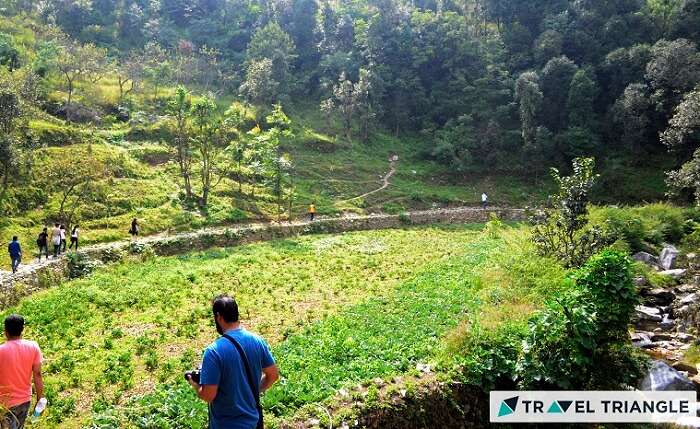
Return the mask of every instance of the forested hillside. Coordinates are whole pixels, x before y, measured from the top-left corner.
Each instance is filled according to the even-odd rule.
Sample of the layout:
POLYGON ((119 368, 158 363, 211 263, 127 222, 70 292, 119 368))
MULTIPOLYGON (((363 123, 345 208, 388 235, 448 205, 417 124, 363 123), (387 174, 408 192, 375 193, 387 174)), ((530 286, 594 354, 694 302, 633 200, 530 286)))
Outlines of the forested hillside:
POLYGON ((698 145, 700 61, 700 2, 696 0, 535 1, 497 0, 426 1, 364 0, 349 2, 305 0, 91 0, 9 1, 0 10, 0 56, 2 88, 2 209, 15 216, 51 206, 51 217, 95 219, 161 206, 207 209, 220 203, 220 219, 293 214, 294 207, 317 199, 324 211, 377 209, 392 210, 425 205, 475 202, 482 189, 494 192, 499 203, 521 205, 538 201, 549 167, 565 168, 576 156, 595 156, 604 173, 597 199, 608 202, 663 199, 665 171, 677 170, 667 178, 672 190, 695 189, 699 161, 694 151, 698 145), (128 207, 109 201, 130 199, 52 172, 82 170, 92 172, 91 183, 130 179, 132 192, 145 180, 157 180, 163 189, 128 207), (370 202, 352 200, 388 170, 386 158, 394 153, 407 160, 398 172, 393 196, 370 202), (104 213, 87 213, 81 200, 109 206, 104 213), (220 202, 234 196, 233 204, 220 202))

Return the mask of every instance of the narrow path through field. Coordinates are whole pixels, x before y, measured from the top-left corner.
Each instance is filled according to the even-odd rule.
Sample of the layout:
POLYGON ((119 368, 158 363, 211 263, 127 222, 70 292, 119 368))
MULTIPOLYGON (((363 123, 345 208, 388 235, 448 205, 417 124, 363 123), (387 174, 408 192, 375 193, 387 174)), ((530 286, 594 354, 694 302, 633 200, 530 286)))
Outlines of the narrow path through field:
MULTIPOLYGON (((263 232, 269 228, 282 226, 291 228, 319 223, 339 221, 346 219, 354 221, 378 221, 380 224, 382 219, 396 217, 392 215, 373 214, 364 216, 352 216, 339 218, 331 217, 321 217, 312 222, 304 219, 300 219, 280 224, 275 222, 265 222, 220 226, 176 233, 167 231, 139 238, 138 242, 145 244, 155 244, 162 241, 174 240, 193 241, 204 235, 213 236, 230 233, 253 232, 263 232)), ((521 219, 523 210, 491 207, 486 210, 474 207, 457 207, 419 211, 411 211, 405 214, 411 217, 417 216, 424 219, 419 223, 439 222, 441 216, 449 219, 458 218, 466 215, 470 220, 485 216, 485 213, 494 212, 503 214, 508 219, 521 219)), ((17 275, 5 270, 0 270, 0 287, 7 282, 20 281, 28 275, 36 274, 39 270, 65 261, 65 254, 57 258, 53 258, 39 262, 34 258, 25 258, 19 269, 17 275)), ((81 247, 81 252, 96 254, 108 249, 123 249, 128 242, 126 239, 112 242, 81 247)), ((392 165, 392 169, 385 177, 383 186, 372 193, 386 188, 389 184, 389 180, 395 171, 396 166, 392 165)), ((380 227, 371 227, 368 229, 380 229, 380 227)))
POLYGON ((397 157, 392 157, 390 160, 390 169, 388 173, 383 177, 382 182, 382 186, 376 189, 366 193, 359 196, 354 197, 342 202, 346 202, 367 197, 368 196, 381 191, 387 188, 390 184, 390 178, 395 174, 396 170, 396 163, 398 159, 397 157))

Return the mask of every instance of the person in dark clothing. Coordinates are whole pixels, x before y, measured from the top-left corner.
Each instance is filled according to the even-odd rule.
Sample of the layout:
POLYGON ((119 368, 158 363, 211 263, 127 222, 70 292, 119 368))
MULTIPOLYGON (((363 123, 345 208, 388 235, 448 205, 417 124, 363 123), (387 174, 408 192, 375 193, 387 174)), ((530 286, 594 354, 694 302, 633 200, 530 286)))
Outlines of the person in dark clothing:
POLYGON ((39 262, 41 258, 43 252, 46 256, 47 260, 49 257, 48 242, 48 234, 47 229, 45 226, 42 231, 38 236, 36 243, 39 248, 39 262))
POLYGON ((69 249, 73 249, 73 246, 75 246, 75 250, 77 253, 78 247, 79 227, 80 226, 76 224, 73 228, 71 234, 70 240, 71 244, 70 243, 69 249))
POLYGON ((138 222, 136 218, 135 217, 132 221, 131 226, 131 230, 130 228, 129 232, 134 240, 136 239, 139 233, 139 227, 138 222))
POLYGON ((14 236, 11 243, 9 243, 8 248, 8 252, 10 256, 12 265, 12 272, 15 273, 17 272, 17 269, 21 261, 21 257, 22 253, 20 244, 17 236, 14 236))

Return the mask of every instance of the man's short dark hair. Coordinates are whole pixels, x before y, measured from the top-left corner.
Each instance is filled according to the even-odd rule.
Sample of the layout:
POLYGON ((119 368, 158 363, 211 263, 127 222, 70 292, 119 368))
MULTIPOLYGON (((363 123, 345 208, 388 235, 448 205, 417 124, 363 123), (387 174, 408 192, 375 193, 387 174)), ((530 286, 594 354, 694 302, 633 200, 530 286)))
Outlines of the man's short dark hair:
POLYGON ((218 295, 213 301, 212 308, 214 316, 216 316, 216 314, 220 314, 227 323, 231 323, 239 321, 239 311, 238 306, 234 298, 227 295, 218 295))
POLYGON ((17 236, 13 236, 12 240, 15 241, 19 240, 18 239, 18 237, 17 236))
POLYGON ((6 317, 4 321, 4 328, 9 337, 17 337, 21 336, 24 328, 24 321, 23 317, 17 314, 13 314, 6 317))

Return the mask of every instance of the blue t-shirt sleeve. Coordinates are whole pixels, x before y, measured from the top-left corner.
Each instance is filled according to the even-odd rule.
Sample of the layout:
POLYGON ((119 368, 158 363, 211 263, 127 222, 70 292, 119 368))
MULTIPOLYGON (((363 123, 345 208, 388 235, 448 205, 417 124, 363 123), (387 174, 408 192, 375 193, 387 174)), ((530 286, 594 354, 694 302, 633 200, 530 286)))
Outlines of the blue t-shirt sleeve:
POLYGON ((268 344, 262 339, 260 339, 260 343, 262 351, 261 368, 267 368, 275 364, 275 361, 270 351, 268 344))
POLYGON ((200 380, 200 385, 219 385, 221 380, 221 369, 218 356, 212 348, 206 348, 203 359, 200 380))

